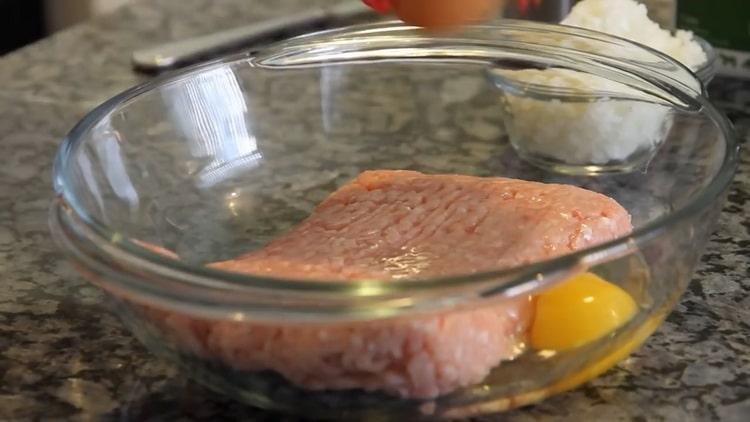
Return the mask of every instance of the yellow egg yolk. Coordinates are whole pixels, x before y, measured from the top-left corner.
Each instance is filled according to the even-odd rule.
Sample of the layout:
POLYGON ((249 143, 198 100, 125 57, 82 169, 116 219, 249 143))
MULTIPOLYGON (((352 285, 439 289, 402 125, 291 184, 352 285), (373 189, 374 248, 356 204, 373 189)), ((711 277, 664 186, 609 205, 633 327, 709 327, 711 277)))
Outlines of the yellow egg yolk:
POLYGON ((632 297, 620 287, 606 281, 592 273, 584 273, 553 287, 537 296, 535 318, 531 328, 530 341, 532 347, 539 350, 563 350, 577 347, 602 337, 627 322, 636 312, 637 306, 632 297))

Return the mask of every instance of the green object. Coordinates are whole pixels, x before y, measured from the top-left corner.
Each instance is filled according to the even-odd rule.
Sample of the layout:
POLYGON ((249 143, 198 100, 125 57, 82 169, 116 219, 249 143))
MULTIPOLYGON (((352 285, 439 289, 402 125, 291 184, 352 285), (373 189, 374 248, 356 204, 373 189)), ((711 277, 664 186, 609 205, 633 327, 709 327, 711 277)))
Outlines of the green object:
POLYGON ((677 7, 677 26, 682 29, 691 30, 697 35, 707 40, 718 50, 719 58, 719 74, 742 76, 750 76, 750 0, 720 0, 716 1, 702 0, 678 0, 677 7))

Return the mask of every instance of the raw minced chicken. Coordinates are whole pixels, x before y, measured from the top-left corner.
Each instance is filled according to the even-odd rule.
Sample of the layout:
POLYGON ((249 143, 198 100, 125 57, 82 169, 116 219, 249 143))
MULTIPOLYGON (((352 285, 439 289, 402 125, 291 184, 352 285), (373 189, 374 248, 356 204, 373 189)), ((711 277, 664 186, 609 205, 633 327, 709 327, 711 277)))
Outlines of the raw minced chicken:
MULTIPOLYGON (((328 196, 305 221, 259 250, 210 266, 227 271, 300 279, 318 279, 344 282, 363 279, 389 280, 461 274, 511 267, 558 256, 624 235, 632 229, 629 214, 613 199, 581 188, 500 178, 486 178, 452 175, 428 175, 411 171, 368 171, 328 196)), ((407 398, 433 398, 482 381, 499 362, 515 357, 533 315, 533 302, 528 296, 471 309, 448 309, 428 315, 415 315, 365 322, 317 323, 298 324, 243 321, 212 321, 163 310, 147 310, 148 317, 176 344, 206 359, 216 359, 239 371, 273 370, 300 387, 315 390, 360 389, 385 392, 407 398)))
POLYGON ((628 39, 643 44, 670 56, 692 69, 696 70, 707 61, 707 57, 700 44, 695 41, 692 32, 681 30, 676 31, 674 35, 649 19, 647 7, 633 0, 584 0, 577 3, 572 9, 570 13, 561 23, 566 25, 584 28, 606 33, 628 39))

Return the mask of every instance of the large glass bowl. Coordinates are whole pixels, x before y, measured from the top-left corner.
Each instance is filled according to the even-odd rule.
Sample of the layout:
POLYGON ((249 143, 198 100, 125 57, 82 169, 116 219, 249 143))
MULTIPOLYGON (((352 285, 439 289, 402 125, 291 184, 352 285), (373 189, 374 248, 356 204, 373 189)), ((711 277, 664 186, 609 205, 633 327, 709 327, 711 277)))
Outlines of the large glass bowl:
MULTIPOLYGON (((251 405, 320 418, 391 417, 402 419, 461 417, 495 412, 530 403, 587 381, 625 357, 656 329, 684 291, 718 213, 737 164, 737 146, 729 124, 706 99, 694 75, 669 58, 625 41, 582 30, 535 23, 507 21, 467 28, 458 33, 430 33, 393 23, 366 25, 313 34, 275 45, 254 55, 235 56, 157 79, 118 95, 89 114, 72 131, 60 148, 53 177, 57 198, 51 210, 52 233, 83 276, 108 292, 121 319, 148 348, 175 363, 198 381, 251 405), (317 203, 340 186, 367 169, 408 169, 429 173, 498 176, 579 186, 613 197, 631 213, 634 229, 630 235, 567 255, 528 265, 432 279, 307 281, 225 272, 204 266, 261 247, 309 215, 317 203), (336 389, 302 385, 264 367, 260 356, 297 355, 304 371, 306 338, 346 324, 352 329, 339 341, 359 343, 368 327, 497 306, 534 296, 584 271, 593 272, 626 290, 638 306, 633 318, 599 338, 568 350, 536 350, 519 342, 519 356, 500 363, 481 381, 433 397, 408 398, 340 383, 336 389), (585 95, 665 110, 670 120, 649 158, 633 169, 602 175, 568 175, 530 165, 516 154, 506 135, 505 87, 496 80, 499 71, 562 68, 612 81, 609 92, 589 91, 585 95), (240 370, 231 359, 213 353, 201 342, 221 324, 233 324, 232 340, 249 345, 233 351, 238 358, 257 361, 256 370, 240 370), (286 330, 300 338, 285 350, 252 342, 267 337, 262 330, 286 330), (585 41, 587 49, 578 49, 573 41, 585 41)), ((538 125, 556 125, 549 116, 538 125)), ((321 386, 331 380, 320 372, 321 386)))

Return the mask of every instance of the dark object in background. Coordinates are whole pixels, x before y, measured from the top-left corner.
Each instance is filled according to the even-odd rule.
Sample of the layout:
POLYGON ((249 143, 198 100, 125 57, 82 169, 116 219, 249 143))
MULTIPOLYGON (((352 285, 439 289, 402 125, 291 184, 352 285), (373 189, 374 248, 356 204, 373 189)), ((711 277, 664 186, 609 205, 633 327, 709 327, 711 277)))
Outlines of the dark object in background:
POLYGON ((677 11, 677 24, 679 28, 691 30, 708 41, 717 49, 719 56, 718 74, 727 76, 750 78, 750 2, 746 0, 722 0, 718 1, 696 0, 679 0, 677 11))
POLYGON ((43 0, 0 0, 0 55, 4 54, 40 39, 45 36, 46 32, 45 18, 43 0))
POLYGON ((566 17, 576 0, 512 0, 507 2, 507 4, 504 16, 508 18, 519 19, 525 19, 553 23, 559 23, 562 19, 566 17))

